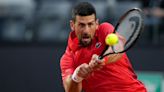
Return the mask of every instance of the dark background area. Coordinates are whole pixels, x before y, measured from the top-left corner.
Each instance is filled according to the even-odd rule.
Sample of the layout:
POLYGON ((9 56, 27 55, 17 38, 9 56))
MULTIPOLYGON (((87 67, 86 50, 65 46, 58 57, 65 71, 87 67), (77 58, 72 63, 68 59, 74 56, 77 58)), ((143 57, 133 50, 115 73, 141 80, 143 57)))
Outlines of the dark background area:
POLYGON ((1 74, 0 79, 0 91, 3 92, 61 92, 63 91, 61 82, 59 60, 61 55, 64 51, 64 47, 63 46, 51 47, 25 47, 21 46, 23 47, 4 47, 0 48, 0 70, 1 74))

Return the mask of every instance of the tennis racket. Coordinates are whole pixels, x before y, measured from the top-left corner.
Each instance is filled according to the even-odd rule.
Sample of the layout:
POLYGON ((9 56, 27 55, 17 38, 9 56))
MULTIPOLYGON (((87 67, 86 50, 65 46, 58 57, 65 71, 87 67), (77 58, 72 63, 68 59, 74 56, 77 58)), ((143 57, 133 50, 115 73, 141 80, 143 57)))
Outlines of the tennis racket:
POLYGON ((129 10, 122 16, 121 17, 118 22, 117 25, 116 25, 113 33, 117 34, 119 39, 118 43, 112 46, 106 45, 106 47, 101 54, 100 53, 99 59, 101 59, 106 56, 111 54, 122 53, 126 51, 132 47, 135 43, 139 37, 142 30, 144 26, 143 15, 143 13, 141 9, 137 8, 134 8, 129 10))

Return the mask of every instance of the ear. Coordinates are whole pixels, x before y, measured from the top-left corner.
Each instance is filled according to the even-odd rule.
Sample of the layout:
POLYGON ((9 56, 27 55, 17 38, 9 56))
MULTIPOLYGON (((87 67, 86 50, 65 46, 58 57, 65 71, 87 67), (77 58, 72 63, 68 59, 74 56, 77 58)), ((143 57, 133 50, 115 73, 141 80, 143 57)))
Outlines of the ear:
POLYGON ((98 29, 99 23, 99 19, 96 19, 96 29, 98 29))
POLYGON ((74 22, 73 20, 72 20, 70 20, 70 27, 73 32, 75 30, 74 25, 75 27, 74 22))

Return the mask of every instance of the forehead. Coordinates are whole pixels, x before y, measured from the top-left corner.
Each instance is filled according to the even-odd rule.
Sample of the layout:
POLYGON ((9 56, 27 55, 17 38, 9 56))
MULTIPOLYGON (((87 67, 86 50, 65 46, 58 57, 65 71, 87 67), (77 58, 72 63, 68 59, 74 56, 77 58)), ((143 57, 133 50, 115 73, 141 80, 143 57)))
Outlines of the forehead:
POLYGON ((95 21, 95 15, 93 13, 92 15, 86 16, 81 16, 77 15, 76 18, 76 22, 84 23, 93 22, 95 21))

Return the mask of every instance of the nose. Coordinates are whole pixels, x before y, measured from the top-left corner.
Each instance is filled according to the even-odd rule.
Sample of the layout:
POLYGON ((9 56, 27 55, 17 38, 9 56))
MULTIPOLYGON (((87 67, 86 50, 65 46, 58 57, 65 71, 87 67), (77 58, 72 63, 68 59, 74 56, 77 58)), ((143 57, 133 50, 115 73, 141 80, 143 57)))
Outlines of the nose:
POLYGON ((83 31, 84 33, 88 33, 90 30, 89 26, 87 25, 86 25, 83 31))

